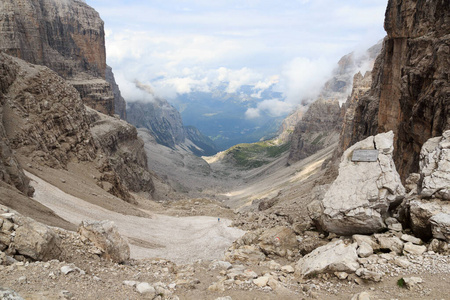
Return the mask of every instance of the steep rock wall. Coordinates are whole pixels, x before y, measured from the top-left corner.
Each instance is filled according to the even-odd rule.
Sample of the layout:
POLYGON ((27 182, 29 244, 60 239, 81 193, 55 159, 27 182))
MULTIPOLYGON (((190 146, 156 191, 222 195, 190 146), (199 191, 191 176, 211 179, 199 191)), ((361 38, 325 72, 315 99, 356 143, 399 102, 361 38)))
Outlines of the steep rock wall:
POLYGON ((126 120, 126 103, 124 99, 121 94, 119 87, 117 84, 111 67, 107 66, 106 71, 106 81, 111 85, 113 94, 114 96, 114 104, 115 114, 119 115, 119 116, 122 120, 126 120))
POLYGON ((319 150, 322 149, 336 141, 339 135, 341 117, 341 111, 338 100, 331 100, 319 99, 313 103, 312 103, 304 115, 301 121, 298 122, 292 135, 292 142, 288 159, 288 163, 293 163, 313 154, 319 150))
POLYGON ((109 161, 103 158, 107 155, 97 144, 91 133, 91 123, 96 119, 88 114, 78 92, 62 78, 47 67, 32 65, 22 60, 0 53, 0 74, 17 74, 13 76, 0 77, 2 92, 3 105, 2 118, 7 140, 16 157, 23 158, 37 165, 45 165, 52 168, 66 168, 69 162, 87 161, 94 163, 102 174, 98 184, 114 195, 128 202, 135 201, 109 161))
POLYGON ((69 79, 81 94, 84 103, 99 111, 110 115, 114 114, 114 97, 110 85, 105 81, 106 59, 104 32, 104 25, 98 13, 83 1, 75 0, 58 1, 54 0, 5 0, 0 2, 0 50, 34 64, 45 65, 56 72, 65 79, 69 79))
POLYGON ((386 11, 385 28, 388 35, 384 42, 383 49, 375 64, 372 86, 367 95, 360 100, 355 112, 355 128, 351 134, 352 143, 377 133, 393 130, 395 134, 395 147, 394 158, 398 171, 404 181, 410 172, 417 172, 418 168, 419 155, 421 147, 429 138, 440 135, 450 126, 450 3, 445 0, 430 1, 390 0, 386 11))
POLYGON ((4 127, 4 106, 7 100, 4 94, 5 94, 11 85, 15 80, 17 76, 16 70, 2 60, 0 60, 0 180, 15 187, 26 195, 33 195, 34 189, 29 184, 29 180, 25 175, 22 168, 16 158, 13 152, 4 127))

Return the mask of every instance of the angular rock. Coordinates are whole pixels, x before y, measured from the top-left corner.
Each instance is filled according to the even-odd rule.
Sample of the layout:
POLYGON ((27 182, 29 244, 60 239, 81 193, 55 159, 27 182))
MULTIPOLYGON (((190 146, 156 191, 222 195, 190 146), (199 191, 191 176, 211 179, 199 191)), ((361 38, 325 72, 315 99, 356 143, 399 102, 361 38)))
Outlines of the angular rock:
POLYGON ((418 277, 407 277, 403 279, 407 288, 410 289, 412 288, 419 283, 421 283, 423 282, 422 278, 418 277))
POLYGON ((405 254, 422 255, 426 250, 427 252, 427 247, 423 245, 422 246, 411 244, 413 243, 409 242, 404 245, 403 251, 405 254))
POLYGON ((282 226, 278 226, 267 230, 260 236, 259 241, 260 241, 259 245, 262 251, 267 255, 273 254, 278 256, 285 257, 288 255, 289 251, 294 251, 298 249, 298 242, 295 233, 291 228, 282 226))
POLYGON ((430 243, 428 247, 428 251, 432 251, 436 253, 444 254, 450 254, 450 244, 444 241, 436 239, 433 239, 430 243))
POLYGON ((48 227, 29 218, 16 215, 15 222, 18 226, 15 232, 15 236, 13 246, 17 252, 25 256, 27 256, 35 260, 40 260, 44 261, 54 259, 59 259, 62 252, 61 247, 61 241, 55 231, 48 227))
POLYGON ((450 242, 450 214, 440 213, 430 218, 431 227, 433 236, 435 238, 443 240, 450 242))
POLYGON ((295 267, 297 276, 307 276, 327 272, 344 272, 353 273, 359 268, 358 257, 356 252, 357 244, 355 243, 347 245, 341 240, 333 242, 318 248, 302 258, 298 261, 295 267))
POLYGON ((374 250, 378 250, 380 246, 379 245, 372 236, 362 235, 353 235, 352 238, 354 242, 355 242, 360 246, 364 243, 366 243, 371 246, 374 250))
POLYGON ((383 276, 383 274, 368 270, 364 268, 361 268, 355 271, 356 275, 363 279, 372 281, 376 282, 380 282, 383 276))
POLYGON ((115 262, 122 263, 130 259, 130 249, 128 244, 120 235, 117 228, 113 222, 109 221, 83 221, 78 228, 78 232, 82 237, 91 241, 96 247, 100 248, 103 252, 102 256, 115 262))
POLYGON ((404 234, 399 238, 403 241, 406 242, 410 242, 417 245, 422 245, 423 243, 421 239, 410 235, 404 234))
POLYGON ((450 200, 450 130, 443 133, 442 137, 437 137, 429 139, 422 147, 420 154, 420 162, 421 176, 423 177, 421 195, 424 197, 429 197, 434 196, 446 200, 450 200))
POLYGON ((430 218, 436 215, 441 213, 450 214, 450 203, 446 202, 433 201, 429 201, 414 199, 409 202, 409 214, 411 226, 415 236, 417 236, 424 240, 429 240, 432 236, 432 232, 430 218))
POLYGON ((394 236, 390 236, 383 234, 377 234, 375 236, 379 242, 381 250, 382 249, 389 250, 398 254, 402 253, 403 247, 403 243, 398 237, 394 236))
POLYGON ((225 260, 226 260, 232 263, 239 261, 242 262, 257 262, 264 261, 266 257, 260 250, 257 246, 253 245, 249 246, 245 245, 237 249, 234 249, 230 251, 225 254, 225 260))
POLYGON ((258 278, 253 280, 253 283, 259 287, 263 287, 266 286, 269 280, 269 277, 265 276, 261 276, 263 277, 258 277, 258 278))
POLYGON ((293 267, 290 265, 286 265, 282 267, 281 266, 281 271, 285 272, 286 273, 294 273, 295 271, 294 267, 293 267))
POLYGON ((146 282, 141 282, 136 285, 136 290, 141 294, 150 295, 155 295, 156 293, 156 292, 155 288, 148 283, 146 282))
POLYGON ((401 267, 406 269, 407 268, 413 264, 407 259, 403 257, 395 257, 393 261, 395 264, 401 267))
POLYGON ((334 272, 335 275, 338 279, 343 280, 348 279, 346 278, 350 275, 348 273, 344 272, 334 272))
POLYGON ((373 254, 373 248, 368 244, 364 242, 360 245, 359 246, 357 250, 357 253, 359 257, 368 257, 373 254))
POLYGON ((395 167, 392 157, 394 136, 391 131, 373 136, 355 144, 344 152, 339 167, 339 175, 330 187, 321 203, 323 210, 320 222, 324 230, 342 235, 349 235, 359 233, 368 234, 380 231, 386 227, 384 220, 388 215, 388 211, 391 204, 404 198, 405 191, 395 167), (353 151, 358 149, 365 149, 378 150, 378 158, 376 162, 355 162, 351 161, 353 151))

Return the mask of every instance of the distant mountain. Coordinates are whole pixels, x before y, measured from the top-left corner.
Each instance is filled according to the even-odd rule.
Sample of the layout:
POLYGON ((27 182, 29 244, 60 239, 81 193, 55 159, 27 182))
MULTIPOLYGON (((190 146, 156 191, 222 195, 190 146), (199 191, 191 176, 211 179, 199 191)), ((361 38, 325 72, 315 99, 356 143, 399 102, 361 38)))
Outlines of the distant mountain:
MULTIPOLYGON (((192 126, 185 127, 180 114, 175 107, 170 104, 165 100, 160 98, 156 98, 152 101, 142 102, 129 102, 127 109, 127 121, 139 128, 146 128, 152 133, 157 143, 173 149, 178 145, 183 146, 189 150, 194 154, 198 156, 207 156, 217 154, 217 149, 213 141, 203 134, 196 128, 192 126)), ((138 83, 137 86, 145 91, 145 86, 138 83)))
POLYGON ((190 93, 180 95, 175 99, 171 101, 180 112, 185 124, 194 126, 211 139, 213 140, 219 150, 225 150, 239 143, 250 143, 274 137, 282 121, 285 116, 274 117, 262 111, 258 118, 246 118, 246 110, 257 107, 257 104, 267 99, 282 98, 282 94, 271 90, 270 88, 262 92, 260 95, 256 93, 253 86, 246 85, 241 87, 234 93, 228 93, 226 90, 226 83, 208 92, 195 91, 190 93))

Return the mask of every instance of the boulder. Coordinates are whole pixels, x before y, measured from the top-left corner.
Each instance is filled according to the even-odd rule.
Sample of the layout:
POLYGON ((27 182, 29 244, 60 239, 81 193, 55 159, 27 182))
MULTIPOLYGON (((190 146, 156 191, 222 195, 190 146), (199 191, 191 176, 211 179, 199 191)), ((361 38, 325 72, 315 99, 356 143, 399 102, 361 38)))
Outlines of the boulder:
POLYGON ((31 258, 35 260, 45 261, 53 259, 59 259, 62 253, 61 246, 61 240, 54 230, 43 224, 37 222, 27 217, 24 217, 18 214, 15 214, 13 220, 16 228, 14 234, 15 234, 14 241, 11 243, 10 248, 14 248, 20 254, 31 258))
POLYGON ((404 246, 403 252, 405 254, 422 255, 426 250, 427 252, 427 247, 423 245, 414 245, 413 243, 409 242, 407 242, 404 246))
POLYGON ((266 257, 265 254, 260 251, 260 248, 254 245, 248 246, 249 245, 245 245, 236 249, 232 249, 228 251, 225 255, 225 260, 231 262, 229 263, 240 262, 257 262, 264 261, 266 257))
POLYGON ((267 255, 271 254, 283 257, 289 256, 289 253, 298 250, 298 243, 295 232, 291 228, 283 226, 279 226, 266 230, 259 238, 259 245, 262 251, 267 255))
POLYGON ((359 267, 358 258, 356 251, 357 245, 356 243, 346 244, 341 239, 318 248, 302 258, 297 263, 295 268, 297 276, 308 276, 320 273, 329 272, 329 273, 338 272, 354 273, 359 267))
POLYGON ((391 204, 401 201, 404 197, 405 191, 398 174, 392 158, 394 133, 391 131, 366 138, 346 150, 343 155, 339 167, 339 174, 325 195, 321 203, 323 213, 320 218, 320 223, 324 230, 342 235, 350 235, 359 233, 368 234, 378 232, 386 228, 385 220, 388 216, 388 211, 391 204), (378 150, 378 157, 376 162, 352 162, 352 153, 357 149, 378 150))
POLYGON ((401 254, 403 249, 403 243, 398 237, 394 236, 390 236, 387 234, 376 234, 375 236, 379 242, 380 248, 385 250, 389 250, 398 254, 401 254))
POLYGON ((128 243, 121 237, 113 221, 82 221, 78 229, 78 233, 81 235, 82 239, 88 240, 94 244, 97 247, 102 250, 101 256, 112 260, 117 263, 122 263, 130 259, 130 249, 128 243))
POLYGON ((422 178, 423 176, 421 195, 424 197, 430 197, 435 196, 436 198, 440 198, 444 200, 450 200, 450 130, 444 132, 442 136, 429 139, 422 147, 420 154, 420 162, 419 162, 422 178))
POLYGON ((434 216, 442 213, 446 214, 450 214, 450 205, 448 202, 440 201, 431 201, 415 199, 409 202, 409 216, 411 227, 414 233, 414 235, 419 237, 424 240, 428 240, 433 236, 432 231, 432 227, 430 219, 434 216))
POLYGON ((357 253, 359 257, 368 257, 373 254, 373 248, 368 244, 364 242, 360 245, 359 246, 357 250, 357 253))
POLYGON ((435 238, 443 240, 450 242, 450 214, 443 213, 439 213, 430 218, 431 227, 433 236, 435 238))

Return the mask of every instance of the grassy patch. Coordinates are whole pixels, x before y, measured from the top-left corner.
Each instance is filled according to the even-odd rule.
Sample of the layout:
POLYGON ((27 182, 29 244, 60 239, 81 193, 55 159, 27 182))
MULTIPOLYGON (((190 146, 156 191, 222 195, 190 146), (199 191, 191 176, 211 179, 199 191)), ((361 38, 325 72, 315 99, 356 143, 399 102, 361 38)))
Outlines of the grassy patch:
POLYGON ((397 281, 397 285, 402 288, 405 288, 406 286, 405 282, 403 278, 401 278, 397 281))
POLYGON ((256 168, 273 161, 273 159, 278 157, 290 149, 290 143, 286 143, 281 145, 277 145, 271 141, 264 141, 250 144, 239 144, 232 147, 226 151, 226 155, 230 160, 234 162, 236 166, 248 169, 256 168))

